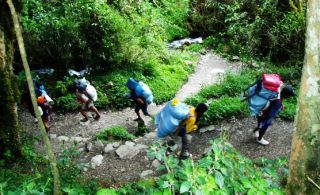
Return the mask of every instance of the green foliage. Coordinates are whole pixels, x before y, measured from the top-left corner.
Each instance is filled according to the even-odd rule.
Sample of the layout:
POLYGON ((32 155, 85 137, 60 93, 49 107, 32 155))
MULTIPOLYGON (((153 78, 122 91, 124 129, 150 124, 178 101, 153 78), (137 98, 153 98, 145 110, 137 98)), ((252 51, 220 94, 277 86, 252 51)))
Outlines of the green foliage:
POLYGON ((177 37, 187 36, 186 21, 189 9, 187 0, 171 1, 152 1, 152 3, 146 0, 140 1, 107 1, 81 0, 75 2, 71 0, 55 1, 43 1, 28 0, 24 2, 24 9, 22 20, 25 32, 29 55, 33 60, 33 64, 40 66, 44 64, 59 68, 66 69, 67 67, 76 68, 81 68, 88 66, 99 70, 103 69, 107 70, 111 70, 116 67, 121 68, 134 66, 146 67, 151 60, 161 64, 168 53, 165 43, 167 40, 171 40, 177 37))
POLYGON ((291 98, 288 100, 283 100, 284 109, 280 112, 280 117, 285 119, 292 120, 293 122, 296 112, 297 99, 295 98, 291 98))
POLYGON ((68 94, 64 96, 61 96, 55 99, 55 106, 58 110, 63 111, 71 111, 75 110, 78 106, 78 103, 76 101, 75 96, 71 94, 68 94))
POLYGON ((219 139, 217 139, 212 142, 212 147, 208 155, 195 162, 191 159, 180 161, 171 155, 166 157, 166 148, 161 146, 164 143, 158 142, 151 146, 147 156, 160 160, 163 164, 162 169, 166 169, 167 173, 155 179, 145 180, 129 184, 119 189, 117 194, 207 194, 272 194, 286 194, 281 183, 288 174, 287 163, 285 159, 268 160, 264 159, 254 162, 238 153, 231 145, 219 139))
POLYGON ((215 122, 228 119, 232 117, 241 117, 248 116, 249 114, 248 109, 246 103, 240 101, 239 97, 223 97, 221 98, 213 101, 209 106, 209 108, 201 120, 204 125, 209 125, 215 122))
MULTIPOLYGON (((98 94, 98 100, 94 103, 97 108, 115 108, 117 109, 127 107, 133 104, 131 101, 122 96, 129 91, 125 86, 125 84, 130 77, 143 81, 150 87, 153 92, 155 103, 159 104, 173 98, 176 92, 187 79, 188 74, 193 71, 193 65, 186 64, 189 61, 193 61, 194 59, 188 52, 172 52, 173 54, 169 58, 168 64, 158 64, 152 61, 150 62, 148 67, 144 66, 139 69, 114 70, 113 72, 103 73, 94 72, 86 77, 96 89, 98 94), (111 80, 113 84, 113 88, 109 88, 106 86, 111 80)), ((77 105, 75 96, 68 90, 71 86, 76 78, 70 77, 64 77, 62 81, 57 81, 53 87, 48 81, 48 90, 52 91, 52 97, 55 101, 55 107, 61 111, 72 111, 76 109, 77 105)))
POLYGON ((131 134, 127 131, 126 127, 120 126, 114 126, 100 131, 97 135, 97 139, 107 141, 111 139, 120 140, 131 140, 135 138, 135 136, 131 134))
MULTIPOLYGON (((48 165, 50 163, 39 153, 35 153, 33 148, 27 148, 29 149, 24 149, 26 157, 25 159, 16 163, 15 166, 6 167, 2 166, 0 168, 0 194, 53 194, 53 180, 50 168, 48 165)), ((97 181, 91 179, 88 180, 81 176, 81 168, 75 164, 74 159, 79 153, 73 148, 73 149, 63 151, 57 162, 60 172, 60 176, 62 187, 62 191, 66 194, 90 194, 98 189, 97 181)))
POLYGON ((222 0, 207 0, 200 2, 197 0, 191 0, 190 3, 192 8, 191 17, 191 30, 195 33, 208 37, 206 44, 218 50, 242 57, 246 55, 253 56, 260 59, 265 58, 274 62, 279 63, 296 64, 301 65, 304 53, 304 45, 305 23, 305 12, 293 12, 290 7, 288 1, 280 1, 268 0, 264 1, 238 0, 232 1, 222 0))
MULTIPOLYGON (((195 106, 202 102, 210 102, 208 111, 205 113, 200 122, 205 125, 209 125, 215 122, 231 118, 232 117, 242 117, 249 116, 247 102, 240 102, 240 96, 241 92, 247 88, 251 84, 264 73, 276 73, 280 75, 285 84, 292 84, 296 89, 300 81, 301 69, 293 66, 289 67, 280 67, 264 65, 260 65, 259 69, 244 69, 241 73, 237 74, 228 73, 223 79, 220 83, 205 87, 199 93, 192 97, 185 100, 186 103, 195 106)), ((295 98, 291 98, 290 100, 283 100, 284 105, 285 109, 280 113, 280 117, 286 119, 293 120, 294 118, 297 103, 295 98)))

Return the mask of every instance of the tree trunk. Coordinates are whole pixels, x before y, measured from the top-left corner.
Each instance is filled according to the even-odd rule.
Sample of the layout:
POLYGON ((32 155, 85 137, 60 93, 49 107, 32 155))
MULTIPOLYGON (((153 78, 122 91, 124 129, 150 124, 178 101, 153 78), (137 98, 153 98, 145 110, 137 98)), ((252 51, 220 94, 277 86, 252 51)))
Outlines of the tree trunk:
POLYGON ((292 143, 292 149, 290 161, 290 171, 287 188, 287 194, 319 194, 320 190, 319 186, 320 180, 320 102, 320 65, 319 61, 320 45, 320 0, 309 0, 307 10, 307 20, 306 43, 306 47, 304 63, 297 112, 295 123, 295 130, 292 143))
POLYGON ((19 135, 19 129, 18 122, 17 107, 16 100, 18 96, 18 92, 17 79, 14 75, 12 66, 14 51, 13 41, 14 39, 11 22, 11 18, 9 12, 5 11, 9 9, 5 1, 0 1, 0 87, 0 152, 0 159, 5 157, 8 158, 14 158, 18 157, 22 155, 21 149, 21 145, 19 135))

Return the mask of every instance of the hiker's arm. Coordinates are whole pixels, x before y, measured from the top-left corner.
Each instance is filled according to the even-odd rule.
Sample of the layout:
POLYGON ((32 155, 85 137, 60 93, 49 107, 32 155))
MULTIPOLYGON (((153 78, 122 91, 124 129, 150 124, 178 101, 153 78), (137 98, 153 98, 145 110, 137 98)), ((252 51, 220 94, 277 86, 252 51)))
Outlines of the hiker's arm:
POLYGON ((195 117, 189 117, 186 122, 186 129, 187 133, 193 132, 193 131, 197 130, 198 126, 196 123, 196 121, 195 117))
POLYGON ((268 114, 268 118, 272 118, 276 116, 276 115, 280 113, 282 106, 282 104, 280 100, 276 100, 272 102, 270 106, 270 108, 268 114))
POLYGON ((144 101, 140 98, 135 98, 134 101, 136 104, 143 105, 144 103, 144 101))

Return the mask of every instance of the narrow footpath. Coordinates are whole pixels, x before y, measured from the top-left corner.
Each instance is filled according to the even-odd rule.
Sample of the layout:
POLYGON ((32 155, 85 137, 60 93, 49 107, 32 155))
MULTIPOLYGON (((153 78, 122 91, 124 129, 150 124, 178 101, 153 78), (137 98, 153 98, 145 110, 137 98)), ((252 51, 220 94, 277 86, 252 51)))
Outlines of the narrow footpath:
MULTIPOLYGON (((155 176, 159 174, 157 170, 161 163, 156 160, 147 158, 147 151, 150 145, 156 138, 154 127, 150 118, 142 116, 144 122, 136 122, 132 120, 136 117, 133 108, 128 108, 114 112, 107 110, 101 111, 101 117, 99 121, 92 119, 84 123, 80 122, 81 114, 77 112, 64 114, 53 114, 53 119, 49 136, 55 153, 60 156, 64 150, 73 146, 81 154, 74 160, 83 168, 83 174, 91 178, 97 178, 106 185, 120 184, 138 180, 142 178, 155 176), (94 139, 99 131, 116 125, 126 126, 130 132, 135 132, 140 127, 145 125, 151 132, 132 141, 120 142, 105 144, 94 139)), ((252 158, 262 157, 273 158, 280 156, 288 156, 290 152, 293 124, 293 122, 289 121, 276 120, 274 125, 267 132, 265 137, 270 140, 270 146, 262 146, 256 143, 251 131, 255 126, 255 121, 251 118, 244 119, 234 119, 220 123, 219 128, 228 133, 231 144, 242 153, 252 158)), ((213 53, 207 53, 201 57, 195 68, 195 72, 189 77, 188 82, 183 85, 176 95, 181 101, 199 92, 202 87, 219 82, 225 73, 229 71, 236 71, 240 69, 240 63, 232 63, 213 53)), ((213 130, 217 124, 213 124, 212 126, 202 129, 193 136, 193 145, 190 151, 194 159, 198 159, 207 152, 210 147, 209 141, 218 136, 221 132, 213 130)), ((20 123, 27 129, 32 129, 37 133, 37 126, 32 122, 33 120, 30 114, 26 112, 20 112, 20 123)), ((153 105, 149 106, 149 110, 152 115, 157 114, 164 105, 153 105)))

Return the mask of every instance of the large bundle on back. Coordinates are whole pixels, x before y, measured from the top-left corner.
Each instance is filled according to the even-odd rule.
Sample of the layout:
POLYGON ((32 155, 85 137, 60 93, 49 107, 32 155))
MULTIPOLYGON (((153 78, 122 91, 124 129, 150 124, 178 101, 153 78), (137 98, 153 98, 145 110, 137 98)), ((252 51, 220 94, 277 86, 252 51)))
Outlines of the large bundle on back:
POLYGON ((142 81, 138 81, 132 78, 129 78, 125 86, 134 91, 135 95, 138 97, 143 97, 149 105, 150 104, 153 102, 153 97, 151 89, 144 83, 142 81))
POLYGON ((281 77, 277 74, 263 74, 261 79, 258 80, 253 84, 249 87, 247 97, 244 99, 247 99, 249 104, 249 108, 251 116, 255 116, 268 107, 271 101, 276 99, 279 98, 280 88, 283 83, 280 78, 281 77))
POLYGON ((97 101, 98 98, 96 90, 90 83, 89 81, 88 81, 84 78, 80 79, 79 79, 75 81, 76 88, 77 88, 80 93, 83 93, 87 95, 89 99, 90 98, 93 101, 97 101))
POLYGON ((157 136, 160 137, 164 137, 172 133, 176 130, 179 125, 181 121, 185 120, 189 115, 189 108, 186 104, 179 102, 179 100, 175 98, 167 103, 160 113, 157 114, 155 118, 155 124, 157 128, 157 136))

